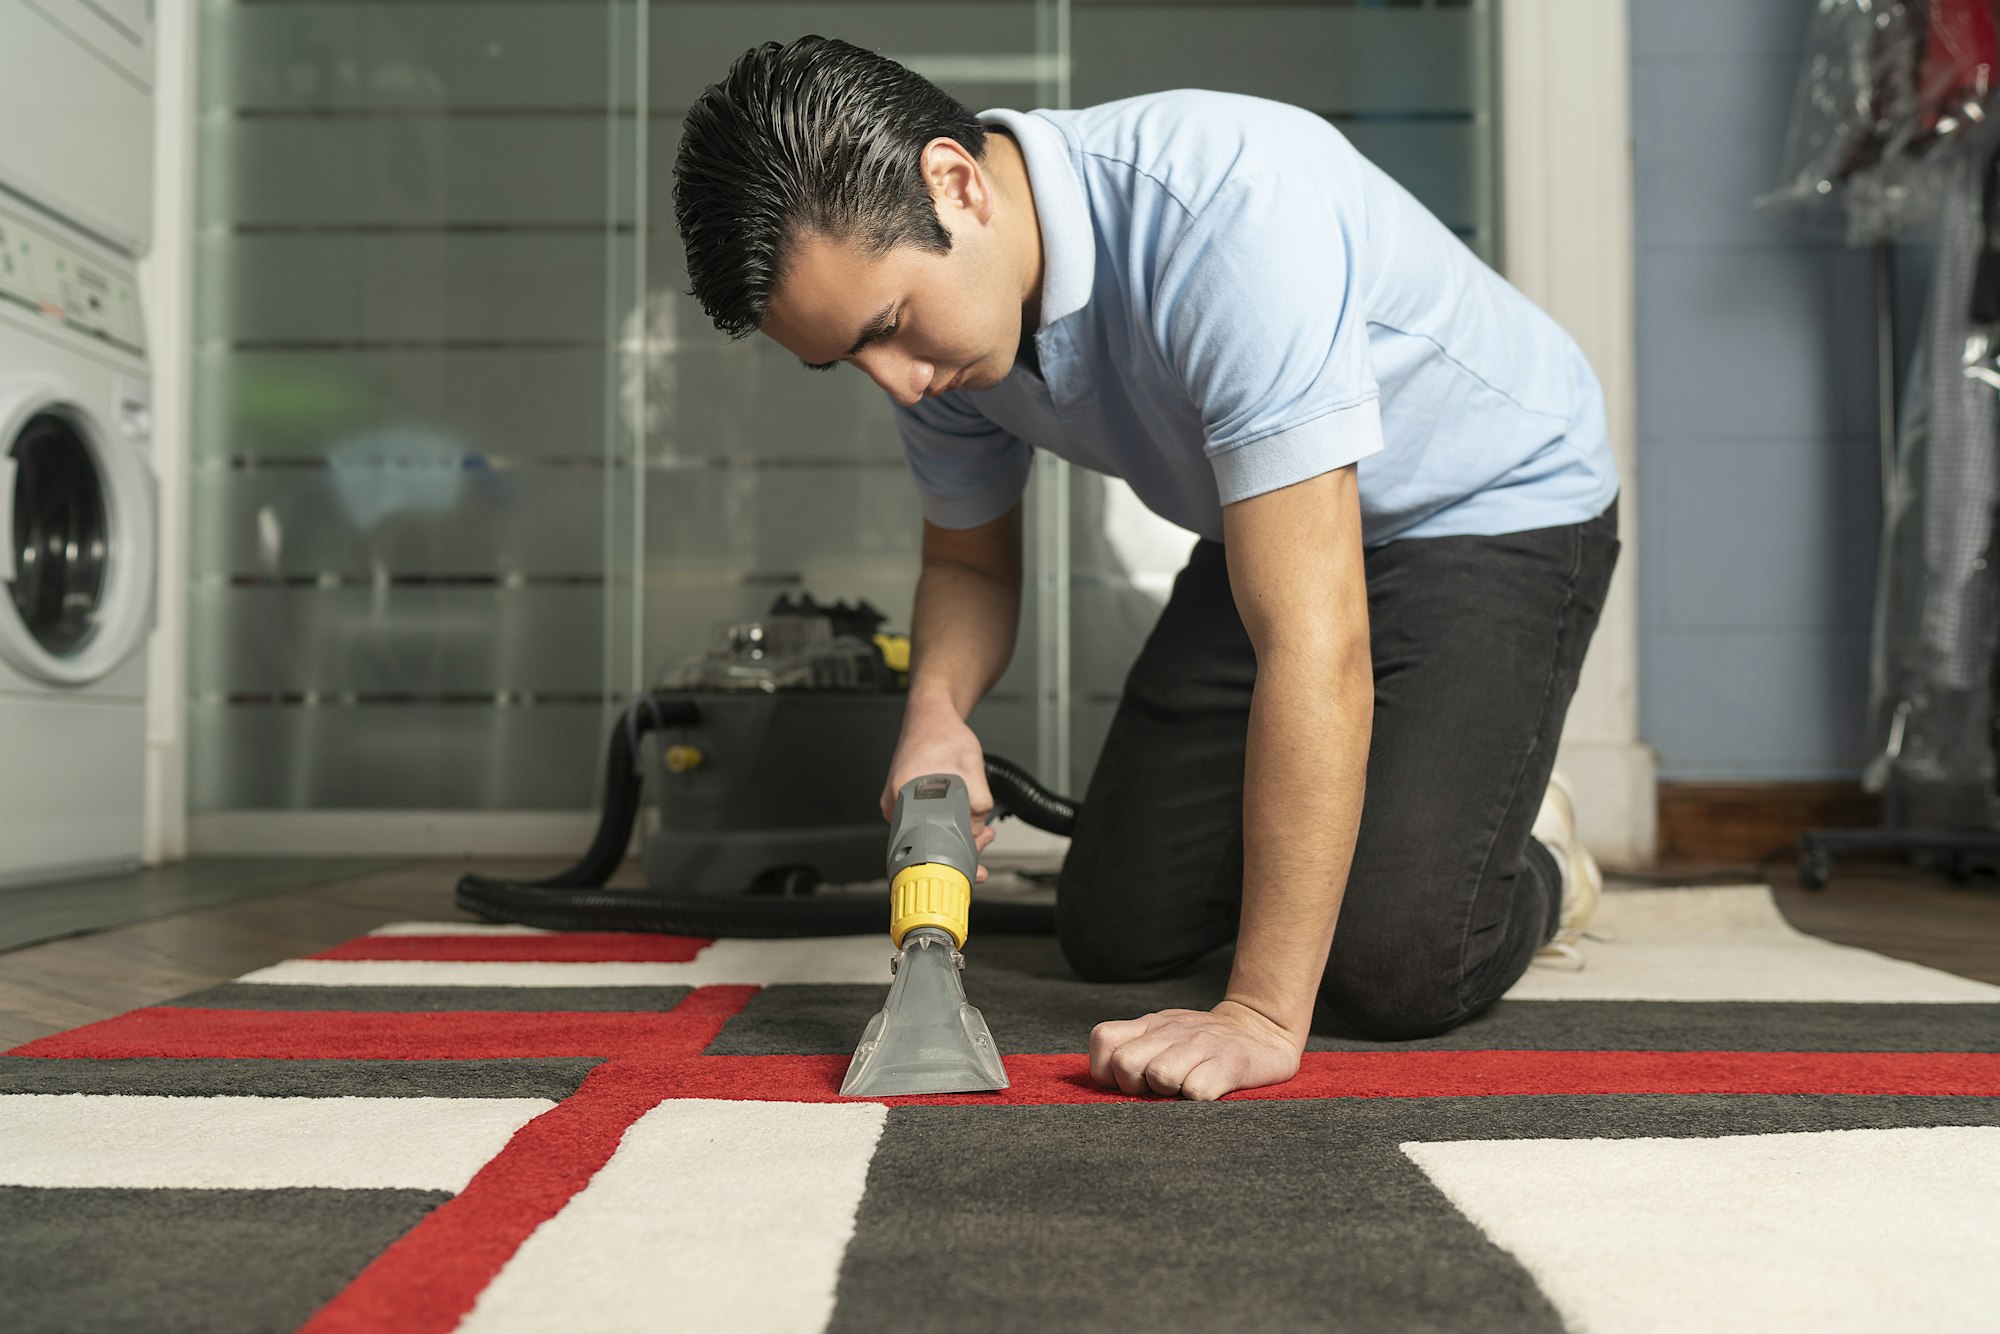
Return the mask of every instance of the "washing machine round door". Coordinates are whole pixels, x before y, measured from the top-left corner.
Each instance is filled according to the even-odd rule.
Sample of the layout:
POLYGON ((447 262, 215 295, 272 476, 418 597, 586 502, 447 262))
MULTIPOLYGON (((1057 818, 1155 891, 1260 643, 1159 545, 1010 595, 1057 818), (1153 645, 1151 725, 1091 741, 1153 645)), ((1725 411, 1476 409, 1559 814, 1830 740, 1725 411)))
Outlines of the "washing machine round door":
POLYGON ((49 380, 0 380, 0 657, 23 674, 56 685, 84 685, 105 675, 142 645, 154 620, 156 487, 146 460, 126 442, 109 434, 75 395, 49 380))

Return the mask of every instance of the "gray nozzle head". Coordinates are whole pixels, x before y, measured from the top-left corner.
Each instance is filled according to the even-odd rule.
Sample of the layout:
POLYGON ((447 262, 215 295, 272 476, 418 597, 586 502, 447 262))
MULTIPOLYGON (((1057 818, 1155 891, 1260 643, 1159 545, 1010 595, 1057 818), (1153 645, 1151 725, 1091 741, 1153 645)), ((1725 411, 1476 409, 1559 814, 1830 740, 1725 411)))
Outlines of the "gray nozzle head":
POLYGON ((895 957, 894 976, 885 1007, 870 1020, 839 1091, 847 1097, 872 1097, 1000 1090, 1008 1087, 1009 1081, 993 1038, 979 1010, 966 1001, 960 977, 962 958, 948 934, 935 928, 917 928, 906 935, 903 948, 895 957))

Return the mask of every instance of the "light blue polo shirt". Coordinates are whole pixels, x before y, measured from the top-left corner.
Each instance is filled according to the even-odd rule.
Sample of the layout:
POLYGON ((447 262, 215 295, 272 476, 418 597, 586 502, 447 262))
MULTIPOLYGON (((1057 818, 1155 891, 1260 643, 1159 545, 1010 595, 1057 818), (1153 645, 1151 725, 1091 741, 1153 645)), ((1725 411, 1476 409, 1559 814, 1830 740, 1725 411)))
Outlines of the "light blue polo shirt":
POLYGON ((929 521, 946 528, 970 528, 1004 515, 1024 494, 1034 448, 1127 481, 1150 510, 1204 537, 1222 539, 1222 507, 1357 462, 1365 544, 1452 534, 1496 534, 1585 521, 1603 511, 1619 490, 1600 388, 1575 342, 1319 116, 1287 105, 1230 94, 1178 90, 1076 111, 986 111, 981 119, 1009 130, 1023 151, 1041 231, 1044 265, 1037 376, 1023 362, 989 391, 955 390, 897 411, 902 442, 929 521))

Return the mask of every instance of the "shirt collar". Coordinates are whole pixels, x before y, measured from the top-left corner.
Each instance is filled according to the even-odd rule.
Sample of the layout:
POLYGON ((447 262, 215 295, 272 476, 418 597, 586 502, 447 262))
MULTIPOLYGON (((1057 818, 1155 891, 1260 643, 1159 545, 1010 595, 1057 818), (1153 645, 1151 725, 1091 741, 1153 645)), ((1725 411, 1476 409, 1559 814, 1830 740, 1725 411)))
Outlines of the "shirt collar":
POLYGON ((1095 245, 1091 219, 1079 179, 1071 163, 1068 146, 1060 128, 1038 115, 994 108, 980 114, 979 120, 1007 129, 1022 150, 1040 230, 1043 262, 1040 327, 1044 329, 1085 307, 1094 281, 1095 245))

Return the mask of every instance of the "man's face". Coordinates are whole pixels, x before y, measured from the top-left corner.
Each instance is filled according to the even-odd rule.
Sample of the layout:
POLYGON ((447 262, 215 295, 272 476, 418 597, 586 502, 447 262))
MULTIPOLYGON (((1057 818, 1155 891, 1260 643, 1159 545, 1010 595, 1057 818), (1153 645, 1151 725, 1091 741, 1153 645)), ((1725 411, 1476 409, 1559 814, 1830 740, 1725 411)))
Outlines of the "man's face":
POLYGON ((988 389, 1010 371, 1018 348, 1022 318, 1020 279, 1007 265, 990 215, 947 196, 939 199, 939 216, 954 238, 951 252, 939 256, 905 243, 874 259, 853 245, 812 233, 799 237, 760 330, 812 367, 850 361, 902 405, 951 388, 988 389))

